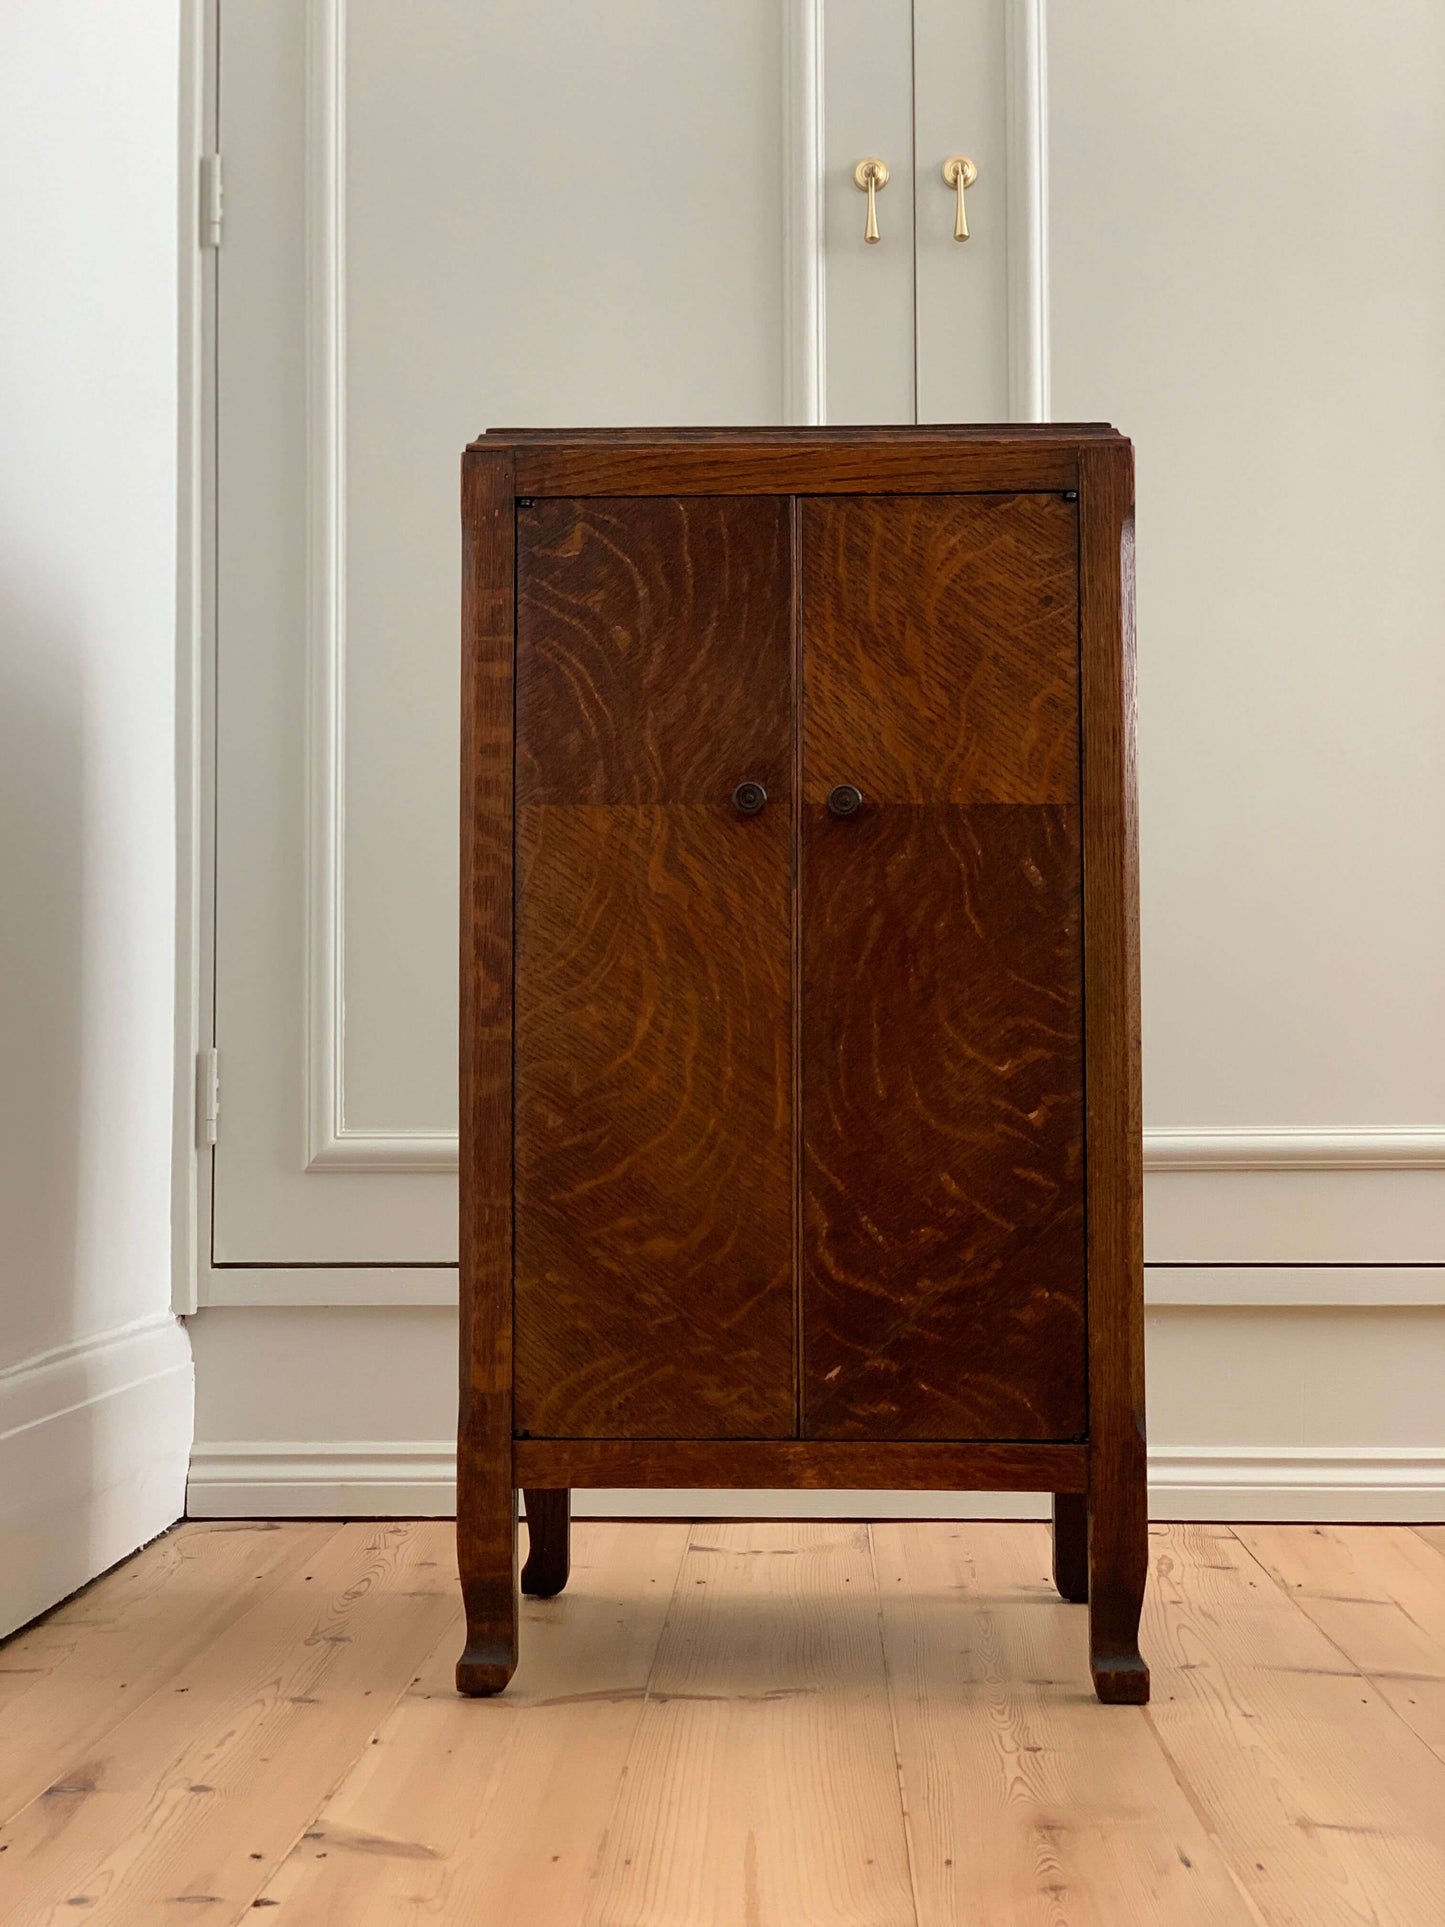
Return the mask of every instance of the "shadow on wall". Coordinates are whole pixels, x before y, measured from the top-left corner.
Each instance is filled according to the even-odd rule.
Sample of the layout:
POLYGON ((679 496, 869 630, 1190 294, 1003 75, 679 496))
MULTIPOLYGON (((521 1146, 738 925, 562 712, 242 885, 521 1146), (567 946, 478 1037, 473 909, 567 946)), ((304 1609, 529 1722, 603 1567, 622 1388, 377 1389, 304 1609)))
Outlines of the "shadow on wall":
POLYGON ((0 559, 0 1091, 0 1371, 71 1340, 77 1329, 78 1266, 81 1242, 82 1090, 85 1057, 83 904, 85 883, 81 738, 84 696, 78 617, 61 582, 48 586, 43 598, 24 582, 13 555, 0 559))

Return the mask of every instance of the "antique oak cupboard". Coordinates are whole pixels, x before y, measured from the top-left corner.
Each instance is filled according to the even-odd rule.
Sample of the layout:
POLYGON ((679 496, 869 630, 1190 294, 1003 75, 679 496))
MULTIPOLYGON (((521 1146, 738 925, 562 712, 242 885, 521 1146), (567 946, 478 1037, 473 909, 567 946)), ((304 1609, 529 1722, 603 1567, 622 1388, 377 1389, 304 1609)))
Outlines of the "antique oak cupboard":
POLYGON ((468 1629, 459 1689, 498 1692, 517 1660, 517 1489, 525 1493, 530 1548, 521 1587, 550 1596, 567 1580, 570 1487, 1021 1489, 1053 1493, 1054 1577, 1065 1599, 1088 1600, 1092 1679, 1104 1701, 1148 1697, 1137 1633, 1146 1566, 1132 641, 1132 450, 1112 428, 1088 427, 492 432, 465 452, 461 952, 461 1404, 458 1539, 468 1629))

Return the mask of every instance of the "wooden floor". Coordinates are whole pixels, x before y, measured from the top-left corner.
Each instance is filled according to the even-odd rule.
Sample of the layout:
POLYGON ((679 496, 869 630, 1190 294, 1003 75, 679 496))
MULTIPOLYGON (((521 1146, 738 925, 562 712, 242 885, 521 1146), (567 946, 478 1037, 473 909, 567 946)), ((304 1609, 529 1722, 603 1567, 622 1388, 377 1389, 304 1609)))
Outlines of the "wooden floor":
POLYGON ((1061 1605, 1048 1583, 1045 1529, 1015 1524, 579 1524, 568 1593, 526 1608, 523 1660, 510 1693, 491 1702, 458 1700, 450 1682, 461 1633, 449 1523, 186 1523, 0 1650, 0 1922, 240 1922, 260 1908, 305 1925, 421 1922, 777 1927, 958 1922, 1047 1927, 1258 1923, 1438 1927, 1445 1919, 1445 1527, 1156 1527, 1145 1634, 1156 1690, 1151 1708, 1099 1708, 1086 1691, 1084 1608, 1061 1605))

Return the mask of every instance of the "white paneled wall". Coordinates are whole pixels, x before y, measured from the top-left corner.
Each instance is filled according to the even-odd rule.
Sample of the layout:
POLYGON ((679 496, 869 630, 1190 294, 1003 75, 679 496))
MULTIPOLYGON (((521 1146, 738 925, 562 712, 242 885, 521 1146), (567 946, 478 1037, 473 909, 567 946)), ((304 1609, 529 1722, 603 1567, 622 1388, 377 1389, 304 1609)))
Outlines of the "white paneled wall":
MULTIPOLYGON (((222 401, 229 495, 229 784, 221 799, 221 1048, 233 1051, 214 1270, 202 1235, 196 1511, 446 1509, 455 1405, 449 1078, 454 577, 453 453, 484 420, 770 420, 821 395, 833 419, 1026 412, 1115 420, 1137 443, 1150 1410, 1156 1510, 1165 1515, 1445 1518, 1445 667, 1445 579, 1434 558, 1445 507, 1444 9, 1416 0, 1367 13, 1352 0, 1221 0, 1205 9, 1134 0, 790 0, 787 7, 699 0, 647 39, 624 0, 589 15, 586 59, 540 32, 537 11, 428 0, 400 15, 374 0, 234 0, 226 25, 235 160, 222 401), (541 160, 591 141, 602 72, 639 140, 626 256, 598 221, 577 227, 573 171, 541 160), (311 721, 352 756, 324 837, 305 789, 308 654, 324 668, 349 651, 350 696, 313 674, 311 721), (357 1110, 344 1168, 307 1168, 307 1089, 337 1111, 343 1001, 357 1110), (955 247, 937 146, 976 149, 975 241, 955 247), (853 160, 871 149, 891 162, 880 247, 863 248, 853 160), (307 597, 307 515, 312 559, 353 555, 354 604, 307 597), (509 195, 481 191, 500 128, 518 163, 509 195), (348 942, 349 1000, 329 962, 332 911, 348 942)), ((705 1497, 596 1501, 692 1509, 705 1497)))

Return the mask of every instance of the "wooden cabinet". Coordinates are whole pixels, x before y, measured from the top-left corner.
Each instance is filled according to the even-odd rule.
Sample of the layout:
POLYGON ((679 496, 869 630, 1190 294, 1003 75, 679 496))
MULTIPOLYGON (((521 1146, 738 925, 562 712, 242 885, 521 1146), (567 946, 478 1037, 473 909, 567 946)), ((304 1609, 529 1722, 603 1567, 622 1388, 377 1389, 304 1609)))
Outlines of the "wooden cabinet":
POLYGON ((525 1490, 532 1548, 522 1586, 553 1594, 566 1582, 569 1489, 589 1485, 1027 1489, 1055 1494, 1055 1575, 1065 1597, 1090 1600, 1092 1668, 1101 1699, 1148 1696, 1136 1638, 1145 1567, 1132 660, 1132 456, 1109 428, 489 434, 464 456, 461 1418, 458 1533, 469 1632, 458 1685, 491 1693, 509 1679, 516 1657, 516 1490, 525 1490))

